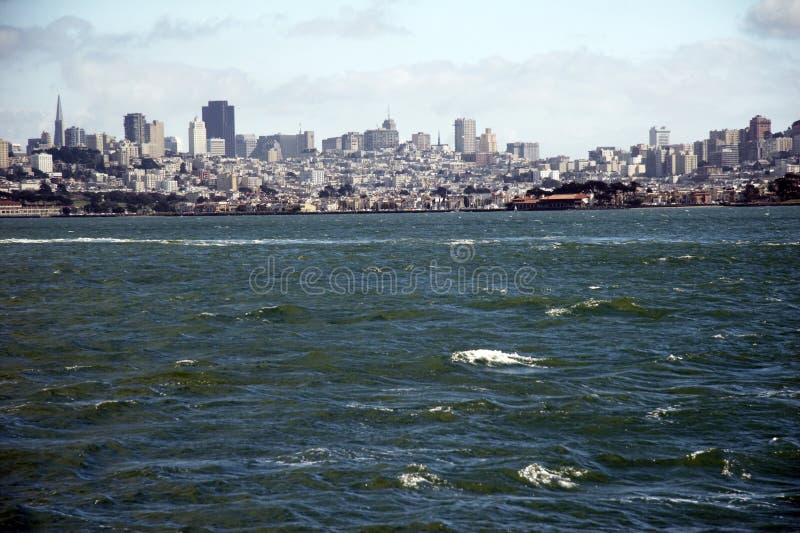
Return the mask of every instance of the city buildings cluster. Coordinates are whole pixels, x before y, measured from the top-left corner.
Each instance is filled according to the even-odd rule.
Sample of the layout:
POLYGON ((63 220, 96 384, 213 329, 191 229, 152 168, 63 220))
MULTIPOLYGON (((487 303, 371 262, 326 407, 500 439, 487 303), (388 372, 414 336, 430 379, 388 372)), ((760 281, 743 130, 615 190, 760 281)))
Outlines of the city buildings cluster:
POLYGON ((541 157, 539 143, 519 140, 507 142, 503 152, 491 127, 479 132, 474 118, 458 117, 453 122, 454 146, 443 144, 439 134, 434 145, 429 132, 417 132, 402 142, 395 121, 388 115, 379 128, 348 132, 322 140, 318 150, 313 130, 263 135, 236 133, 235 107, 226 101, 210 101, 186 125, 187 145, 176 137, 165 137, 165 124, 158 120, 149 121, 142 112, 126 113, 122 119, 124 137, 119 139, 104 132, 87 134, 78 126, 65 127, 61 97, 58 97, 53 131, 28 140, 24 153, 20 145, 0 140, 0 191, 36 189, 44 178, 71 191, 125 191, 174 193, 185 198, 183 209, 208 212, 245 212, 398 210, 503 208, 515 198, 524 198, 532 189, 551 190, 566 182, 637 182, 641 204, 736 203, 746 191, 768 194, 767 182, 791 172, 800 172, 800 119, 785 129, 774 131, 770 119, 757 115, 741 128, 711 130, 707 138, 687 143, 671 143, 670 132, 665 126, 649 128, 648 142, 627 147, 597 146, 584 158, 572 159, 563 155, 541 157), (86 150, 94 160, 64 160, 56 149, 86 150))

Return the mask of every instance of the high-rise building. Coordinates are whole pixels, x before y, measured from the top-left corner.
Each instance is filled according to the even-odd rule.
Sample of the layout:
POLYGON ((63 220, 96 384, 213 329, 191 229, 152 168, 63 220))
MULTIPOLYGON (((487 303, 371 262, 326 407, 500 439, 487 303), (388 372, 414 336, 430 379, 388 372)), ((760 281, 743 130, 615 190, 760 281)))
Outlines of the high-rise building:
POLYGON ((657 129, 654 125, 649 131, 649 145, 654 146, 665 147, 669 145, 670 131, 663 126, 657 129))
POLYGON ((364 139, 364 150, 369 151, 378 151, 386 149, 396 149, 399 145, 399 135, 397 130, 380 128, 380 129, 368 130, 364 132, 363 141, 364 139))
POLYGON ((253 134, 236 134, 235 139, 236 144, 235 151, 236 157, 247 158, 252 157, 257 145, 257 137, 253 134))
POLYGON ((131 113, 124 116, 124 125, 125 139, 135 143, 141 143, 146 142, 145 137, 145 125, 146 121, 144 115, 140 113, 131 113))
POLYGON ((712 141, 709 146, 709 150, 712 151, 713 146, 722 145, 738 145, 740 142, 740 130, 736 129, 725 129, 721 130, 713 130, 709 131, 709 140, 712 141))
POLYGON ((39 152, 31 156, 31 164, 32 168, 36 169, 42 172, 47 173, 53 172, 53 159, 51 154, 43 152, 39 152))
POLYGON ((207 151, 207 135, 204 121, 198 119, 196 116, 193 121, 189 124, 188 136, 189 140, 189 153, 193 156, 206 153, 207 151))
POLYGON ((322 148, 323 152, 332 151, 342 151, 342 137, 333 137, 329 138, 323 139, 322 144, 322 148))
POLYGON ((85 132, 83 128, 73 126, 66 129, 65 132, 65 143, 67 147, 86 147, 86 141, 85 132))
POLYGON ((9 142, 0 139, 0 169, 4 169, 8 168, 9 164, 9 142))
POLYGON ((228 104, 226 100, 220 101, 209 101, 207 106, 202 106, 202 117, 206 127, 207 138, 221 138, 225 140, 225 155, 228 157, 235 157, 235 111, 234 106, 228 104))
POLYGON ((64 144, 64 138, 63 117, 60 97, 59 93, 57 101, 57 109, 55 121, 54 126, 54 133, 53 137, 54 141, 54 146, 57 148, 61 148, 64 144))
POLYGON ((214 156, 226 156, 226 148, 225 139, 212 137, 207 139, 207 151, 209 155, 214 156))
POLYGON ((497 153, 497 147, 496 134, 493 133, 491 128, 485 128, 485 132, 481 134, 479 143, 479 147, 478 151, 482 153, 497 153))
POLYGON ((163 157, 165 152, 164 137, 164 123, 156 120, 151 123, 145 123, 145 127, 144 142, 149 143, 149 155, 152 157, 159 158, 163 157))
POLYGON ((364 149, 364 135, 359 132, 348 132, 342 136, 342 150, 345 152, 350 152, 359 151, 364 149))
POLYGON ((430 134, 420 132, 412 134, 411 140, 413 145, 420 151, 429 151, 431 148, 431 139, 430 134))
POLYGON ((181 142, 179 138, 173 136, 169 136, 164 138, 164 142, 165 150, 174 154, 178 154, 182 152, 182 146, 181 142))
POLYGON ((750 120, 747 140, 749 141, 756 142, 765 138, 765 135, 771 131, 771 120, 760 115, 757 115, 750 120))
POLYGON ((461 153, 476 153, 476 123, 474 119, 464 118, 457 118, 454 123, 455 143, 455 151, 461 153))
POLYGON ((539 143, 521 142, 515 142, 513 143, 507 143, 506 152, 511 154, 518 158, 536 162, 540 158, 539 151, 539 143))
POLYGON ((705 139, 703 140, 693 142, 693 152, 697 157, 697 163, 704 162, 708 162, 709 152, 709 141, 705 139))
POLYGON ((86 136, 86 144, 87 148, 98 151, 102 153, 106 151, 108 147, 108 136, 104 133, 97 133, 95 134, 90 134, 86 136))
POLYGON ((298 134, 298 149, 300 153, 310 151, 315 149, 315 139, 314 132, 306 130, 298 134))

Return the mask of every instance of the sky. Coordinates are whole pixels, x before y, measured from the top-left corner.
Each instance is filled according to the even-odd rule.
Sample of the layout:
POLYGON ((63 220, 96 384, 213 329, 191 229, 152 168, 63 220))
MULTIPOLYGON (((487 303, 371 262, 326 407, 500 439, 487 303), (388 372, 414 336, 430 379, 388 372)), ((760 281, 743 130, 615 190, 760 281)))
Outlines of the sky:
POLYGON ((188 123, 209 100, 227 100, 236 108, 236 133, 270 134, 314 130, 318 149, 323 138, 377 127, 390 112, 403 140, 421 130, 452 144, 455 117, 475 118, 479 132, 492 127, 501 148, 508 142, 539 142, 543 156, 585 157, 594 146, 627 146, 647 142, 650 126, 667 126, 674 144, 706 138, 710 129, 743 128, 756 113, 771 118, 774 131, 784 130, 800 116, 800 0, 676 0, 666 3, 619 0, 509 0, 479 1, 371 0, 282 2, 224 1, 143 1, 132 2, 0 0, 0 138, 24 144, 44 130, 53 132, 57 96, 61 94, 65 127, 78 125, 90 133, 103 131, 122 138, 124 114, 138 112, 165 123, 165 135, 187 140, 188 123))

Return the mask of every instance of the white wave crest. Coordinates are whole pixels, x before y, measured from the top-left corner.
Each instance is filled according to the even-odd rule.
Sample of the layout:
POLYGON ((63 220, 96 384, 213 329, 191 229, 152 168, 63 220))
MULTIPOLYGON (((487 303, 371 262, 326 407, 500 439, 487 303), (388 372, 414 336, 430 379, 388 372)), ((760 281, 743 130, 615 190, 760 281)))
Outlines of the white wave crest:
POLYGON ((432 487, 443 484, 444 480, 440 477, 428 471, 424 465, 413 464, 408 466, 416 472, 404 473, 397 477, 404 488, 417 489, 428 487, 432 487))
POLYGON ((555 470, 549 470, 543 466, 537 463, 533 463, 518 471, 519 476, 536 487, 547 486, 558 487, 568 489, 577 487, 577 484, 569 477, 580 477, 586 474, 586 471, 570 467, 566 467, 555 470))
POLYGON ((454 362, 465 363, 475 365, 483 365, 491 367, 509 365, 513 365, 536 366, 537 359, 520 355, 516 353, 508 353, 497 350, 479 349, 474 350, 460 351, 452 354, 451 359, 454 362))

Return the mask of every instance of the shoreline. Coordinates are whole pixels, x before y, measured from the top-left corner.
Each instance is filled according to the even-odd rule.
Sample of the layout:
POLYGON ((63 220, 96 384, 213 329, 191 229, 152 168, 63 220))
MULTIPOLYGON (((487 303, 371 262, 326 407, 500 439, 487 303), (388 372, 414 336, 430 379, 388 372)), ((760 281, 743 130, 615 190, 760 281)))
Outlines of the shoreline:
POLYGON ((0 219, 67 218, 85 219, 100 218, 172 217, 190 217, 265 216, 319 216, 352 215, 407 214, 481 213, 532 213, 572 211, 577 212, 586 212, 609 211, 655 209, 682 209, 775 207, 785 207, 800 206, 799 202, 779 203, 725 204, 697 205, 661 205, 621 207, 603 207, 568 209, 540 209, 516 211, 507 209, 456 209, 422 210, 337 211, 325 212, 232 212, 210 213, 171 213, 126 214, 112 213, 77 214, 45 216, 37 215, 2 215, 0 219))

